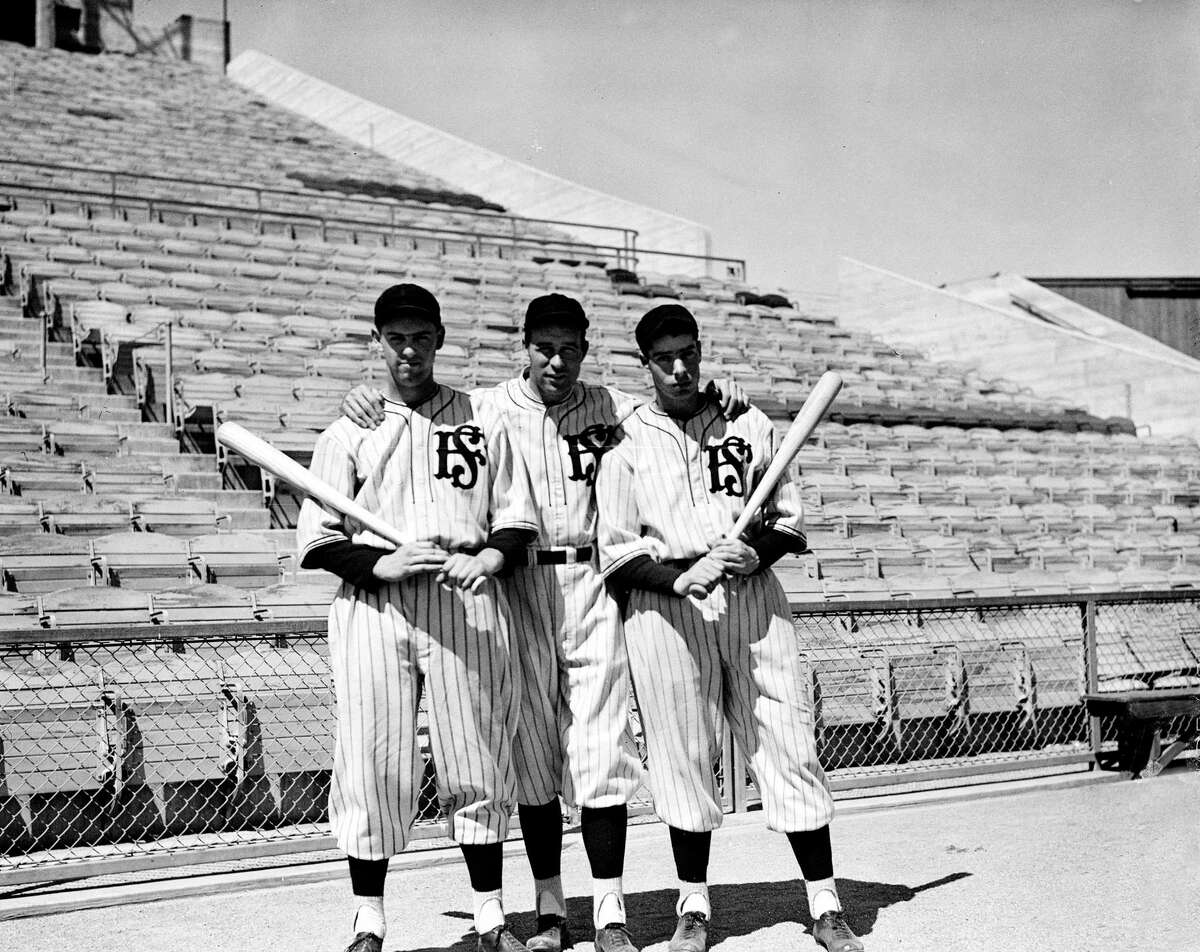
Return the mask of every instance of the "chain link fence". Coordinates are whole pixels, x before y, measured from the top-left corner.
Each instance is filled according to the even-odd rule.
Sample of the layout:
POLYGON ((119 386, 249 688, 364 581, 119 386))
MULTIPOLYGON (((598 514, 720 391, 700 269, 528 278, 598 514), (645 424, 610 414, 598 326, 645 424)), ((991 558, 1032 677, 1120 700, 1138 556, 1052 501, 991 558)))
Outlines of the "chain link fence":
MULTIPOLYGON (((326 813, 334 706, 324 633, 293 622, 126 630, 0 632, 0 882, 31 881, 98 871, 153 867, 329 847, 326 813)), ((1114 738, 1114 725, 1088 718, 1081 696, 1090 689, 1200 685, 1200 593, 1170 597, 1078 600, 1053 599, 806 605, 796 610, 797 646, 804 654, 819 746, 835 788, 900 783, 910 779, 1090 759, 1114 738)), ((727 810, 743 810, 757 799, 752 778, 731 743, 718 770, 727 810)), ((421 731, 426 764, 416 835, 435 838, 443 829, 425 731, 421 731)), ((633 811, 648 812, 651 805, 643 789, 633 811)))

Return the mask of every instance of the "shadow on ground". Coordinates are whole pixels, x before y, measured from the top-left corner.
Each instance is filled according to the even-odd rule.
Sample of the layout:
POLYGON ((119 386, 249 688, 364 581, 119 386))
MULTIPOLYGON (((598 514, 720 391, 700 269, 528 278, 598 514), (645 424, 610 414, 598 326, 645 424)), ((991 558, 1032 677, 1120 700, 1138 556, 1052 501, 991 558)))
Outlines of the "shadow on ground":
MULTIPOLYGON (((714 923, 709 935, 710 947, 727 938, 745 936, 784 922, 797 922, 807 930, 810 923, 803 887, 796 880, 710 886, 710 896, 714 911, 714 923)), ((971 873, 959 872, 916 886, 838 878, 838 887, 850 924, 860 936, 869 936, 881 910, 896 904, 911 901, 919 894, 968 877, 971 873)), ((676 889, 663 889, 626 895, 627 915, 635 941, 640 947, 668 941, 676 925, 674 905, 678 895, 676 889)), ((576 942, 591 942, 591 899, 579 897, 567 900, 570 921, 576 925, 576 942)), ((455 943, 446 947, 414 949, 401 945, 388 947, 396 952, 476 952, 476 939, 472 929, 455 943)), ((519 938, 526 938, 533 932, 535 917, 530 911, 509 915, 509 924, 519 938)), ((458 911, 447 911, 445 916, 470 922, 471 914, 458 911)))

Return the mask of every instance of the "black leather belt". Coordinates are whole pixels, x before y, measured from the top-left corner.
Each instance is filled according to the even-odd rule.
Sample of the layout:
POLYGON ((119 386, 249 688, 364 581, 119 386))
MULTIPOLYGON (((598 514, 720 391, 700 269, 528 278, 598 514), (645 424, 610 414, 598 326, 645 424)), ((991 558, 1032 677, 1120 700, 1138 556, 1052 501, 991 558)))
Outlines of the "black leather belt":
POLYGON ((591 545, 574 548, 567 547, 561 548, 527 550, 524 561, 520 563, 526 566, 533 565, 555 565, 590 562, 594 553, 594 549, 591 545))

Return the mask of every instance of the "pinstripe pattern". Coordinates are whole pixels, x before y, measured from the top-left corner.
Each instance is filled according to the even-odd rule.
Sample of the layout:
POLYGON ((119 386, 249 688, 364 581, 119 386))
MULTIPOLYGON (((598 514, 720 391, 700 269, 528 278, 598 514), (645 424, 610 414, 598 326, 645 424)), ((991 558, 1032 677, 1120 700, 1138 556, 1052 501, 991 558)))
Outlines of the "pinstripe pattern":
MULTIPOLYGON (((786 599, 774 574, 767 571, 751 577, 726 579, 706 599, 680 598, 639 590, 632 593, 625 621, 630 667, 643 723, 650 768, 648 780, 658 814, 671 825, 691 831, 710 830, 721 824, 722 812, 713 768, 720 756, 720 740, 726 720, 748 757, 762 795, 768 826, 785 831, 817 829, 830 821, 833 804, 816 753, 811 705, 804 690, 804 674, 786 599)), ((778 437, 766 416, 754 409, 729 423, 710 402, 688 421, 678 422, 653 405, 640 408, 625 421, 620 442, 605 458, 596 483, 601 565, 606 573, 643 553, 657 560, 694 558, 707 552, 711 541, 729 531, 774 454, 778 437)), ((773 528, 799 534, 802 530, 800 495, 793 473, 784 478, 764 508, 762 519, 773 528)))
MULTIPOLYGON (((401 851, 406 843, 422 775, 417 745, 416 711, 423 684, 428 690, 431 752, 437 769, 439 795, 448 814, 448 834, 462 844, 490 843, 505 838, 516 789, 510 749, 519 709, 519 694, 511 674, 506 600, 494 582, 475 594, 445 590, 428 574, 367 591, 344 584, 330 607, 329 642, 337 705, 336 744, 330 802, 331 823, 340 848, 359 859, 381 859, 401 851)), ((391 405, 385 423, 375 430, 360 430, 343 417, 317 439, 311 470, 397 527, 408 541, 434 541, 451 550, 482 546, 491 527, 536 528, 527 474, 499 421, 481 416, 478 399, 441 386, 429 399, 414 407, 391 405)), ((297 525, 301 551, 342 538, 391 549, 391 545, 311 500, 304 501, 297 525)))
POLYGON ((772 572, 724 582, 704 600, 682 599, 645 591, 633 591, 625 623, 630 662, 647 745, 649 768, 647 780, 660 818, 684 830, 711 830, 721 825, 723 813, 714 768, 721 755, 720 740, 725 719, 748 758, 762 797, 768 827, 778 831, 811 830, 826 825, 832 817, 832 800, 815 750, 813 713, 804 691, 804 672, 784 593, 772 572))
MULTIPOLYGON (((521 683, 522 708, 514 749, 519 803, 546 803, 559 794, 575 806, 602 807, 628 802, 640 784, 642 771, 628 719, 629 672, 619 612, 594 564, 519 567, 505 583, 513 618, 513 649, 521 683)), ((518 456, 528 470, 536 499, 540 548, 595 545, 596 512, 593 484, 599 461, 619 423, 639 404, 635 398, 606 388, 580 384, 562 404, 547 406, 523 375, 478 394, 503 421, 518 456)))
MULTIPOLYGON (((623 424, 624 435, 606 456, 597 485, 598 503, 605 515, 599 530, 602 570, 607 574, 627 560, 643 554, 661 560, 694 558, 708 552, 710 541, 728 531, 741 513, 745 501, 775 454, 779 438, 768 417, 753 407, 735 421, 724 420, 718 407, 710 401, 694 416, 680 424, 651 403, 634 411, 623 424), (748 463, 741 455, 743 446, 749 449, 748 463), (722 485, 714 492, 714 479, 722 485)), ((779 530, 800 534, 802 522, 801 496, 794 470, 784 476, 764 508, 760 522, 779 530)))

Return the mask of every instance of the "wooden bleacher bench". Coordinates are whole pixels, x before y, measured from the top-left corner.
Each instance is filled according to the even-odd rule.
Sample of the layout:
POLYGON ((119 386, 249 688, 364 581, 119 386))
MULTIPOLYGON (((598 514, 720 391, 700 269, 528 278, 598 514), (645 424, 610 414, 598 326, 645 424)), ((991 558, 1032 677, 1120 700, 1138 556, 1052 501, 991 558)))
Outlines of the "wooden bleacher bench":
POLYGON ((1084 695, 1089 715, 1114 717, 1118 719, 1118 741, 1117 764, 1120 770, 1128 772, 1134 777, 1153 777, 1160 773, 1166 765, 1200 736, 1200 684, 1170 689, 1131 690, 1103 693, 1089 693, 1084 695), (1184 725, 1176 739, 1166 747, 1162 746, 1161 728, 1164 721, 1177 717, 1193 718, 1192 722, 1184 725))

